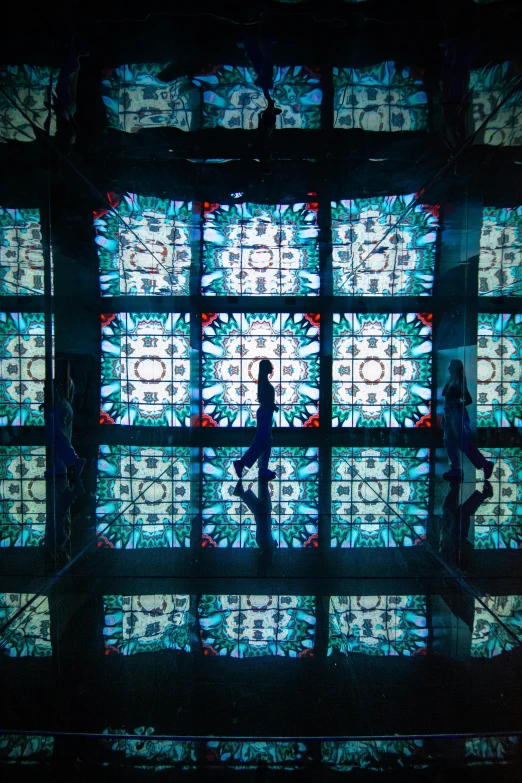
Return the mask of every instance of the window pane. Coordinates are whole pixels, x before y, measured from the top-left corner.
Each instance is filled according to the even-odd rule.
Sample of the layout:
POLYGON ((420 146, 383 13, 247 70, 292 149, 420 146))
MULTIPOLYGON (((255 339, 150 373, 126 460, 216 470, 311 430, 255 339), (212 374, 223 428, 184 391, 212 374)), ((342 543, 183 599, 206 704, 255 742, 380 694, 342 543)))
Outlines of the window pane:
POLYGON ((0 426, 43 425, 45 416, 39 406, 43 403, 45 374, 45 330, 43 313, 0 313, 0 339, 1 343, 0 376, 0 426))
POLYGON ((49 602, 47 596, 38 596, 31 605, 27 606, 28 602, 34 598, 34 594, 6 593, 0 593, 0 627, 4 625, 12 619, 12 623, 2 633, 0 637, 0 652, 7 657, 48 657, 52 655, 52 650, 50 634, 50 621, 49 602))
POLYGON ((430 756, 422 739, 393 739, 391 740, 372 740, 326 741, 321 744, 322 752, 322 761, 334 770, 342 772, 352 772, 358 769, 364 769, 366 775, 370 770, 382 773, 383 769, 389 769, 391 760, 399 767, 416 768, 418 764, 423 770, 430 756))
POLYGON ((479 296, 522 296, 522 206, 515 208, 506 208, 496 209, 492 207, 488 207, 483 210, 483 218, 480 247, 479 266, 479 296))
POLYGON ((475 598, 475 605, 473 631, 471 646, 471 657, 482 657, 491 658, 513 649, 516 645, 516 641, 506 629, 505 625, 522 641, 522 596, 484 596, 481 601, 488 607, 489 611, 475 598))
POLYGON ((522 315, 483 313, 478 313, 477 380, 477 425, 481 427, 522 427, 522 399, 520 386, 522 349, 522 315))
MULTIPOLYGON (((478 549, 502 549, 507 548, 518 549, 522 548, 522 449, 504 448, 502 449, 481 449, 486 459, 496 462, 490 481, 493 494, 484 500, 474 515, 474 546, 478 549)), ((483 492, 483 481, 477 481, 476 491, 483 492)))
POLYGON ((39 209, 12 209, 0 208, 0 294, 21 296, 32 295, 39 295, 44 293, 44 265, 40 219, 39 209))
POLYGON ((189 637, 190 597, 186 595, 151 595, 129 596, 107 595, 104 599, 105 623, 104 631, 105 655, 116 654, 129 655, 168 649, 190 651, 189 637))
POLYGON ((8 734, 0 734, 0 756, 2 760, 2 764, 34 764, 49 763, 53 754, 54 742, 54 737, 50 736, 34 735, 8 734))
POLYGON ((46 463, 46 446, 2 446, 0 450, 0 547, 21 546, 37 546, 43 543, 45 532, 46 508, 46 485, 44 474, 46 463))
POLYGON ((507 93, 514 85, 519 76, 511 67, 510 61, 471 71, 469 84, 472 91, 472 102, 474 130, 481 126, 488 116, 495 111, 496 113, 476 139, 476 143, 488 144, 498 146, 522 145, 522 90, 515 92, 497 112, 496 108, 498 103, 504 99, 507 93))
POLYGON ((25 142, 34 141, 36 137, 31 122, 43 131, 50 115, 50 135, 54 136, 56 132, 56 120, 54 111, 49 112, 47 105, 50 97, 54 101, 58 70, 46 66, 12 65, 2 68, 1 75, 5 91, 12 100, 8 99, 4 94, 0 92, 0 141, 9 140, 25 142))

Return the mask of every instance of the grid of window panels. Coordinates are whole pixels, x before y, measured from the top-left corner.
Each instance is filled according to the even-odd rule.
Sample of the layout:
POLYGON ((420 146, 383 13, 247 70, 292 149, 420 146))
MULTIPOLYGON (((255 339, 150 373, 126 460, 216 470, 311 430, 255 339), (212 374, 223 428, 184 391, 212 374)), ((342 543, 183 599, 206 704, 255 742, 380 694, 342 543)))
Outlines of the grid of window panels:
MULTIPOLYGON (((474 515, 474 547, 482 549, 518 549, 522 547, 522 450, 515 448, 489 449, 481 449, 485 457, 495 463, 490 482, 493 494, 484 501, 474 515)), ((483 491, 483 482, 477 482, 477 490, 483 491)))
POLYGON ((515 84, 520 75, 512 69, 510 62, 506 62, 471 71, 470 76, 469 86, 472 91, 473 130, 477 130, 491 113, 496 112, 476 139, 480 143, 498 146, 509 146, 522 144, 522 89, 513 93, 498 111, 497 104, 504 99, 508 92, 515 84))
POLYGON ((49 601, 47 596, 39 596, 29 605, 30 601, 35 598, 34 594, 20 593, 0 593, 0 628, 12 620, 11 624, 3 631, 0 637, 0 653, 10 658, 31 657, 48 657, 52 655, 52 648, 50 634, 50 622, 49 601))
POLYGON ((482 597, 482 603, 475 599, 474 619, 471 646, 471 657, 480 657, 493 658, 514 648, 517 644, 516 639, 522 640, 522 596, 486 596, 482 597))
POLYGON ((115 654, 130 655, 169 649, 186 651, 190 650, 189 634, 190 630, 190 596, 162 594, 129 596, 111 595, 104 596, 105 625, 103 630, 106 655, 115 654))
POLYGON ((34 141, 36 137, 32 124, 43 130, 48 122, 50 135, 56 135, 56 123, 55 112, 47 107, 54 100, 58 74, 58 70, 47 66, 17 65, 9 65, 1 68, 0 73, 2 80, 3 89, 0 95, 0 142, 12 141, 25 142, 34 141))
POLYGON ((520 384, 522 360, 522 314, 478 313, 477 366, 477 426, 482 427, 522 427, 522 393, 520 384))
POLYGON ((23 296, 40 295, 44 293, 43 271, 44 265, 40 219, 39 209, 12 209, 0 207, 0 295, 12 295, 23 296))
POLYGON ((39 408, 43 402, 45 374, 45 330, 43 313, 12 313, 0 312, 0 389, 0 426, 42 425, 44 421, 43 411, 39 408))
POLYGON ((500 208, 488 207, 483 210, 483 219, 480 244, 479 269, 479 296, 522 296, 522 206, 510 208, 500 208))
POLYGON ((43 541, 45 533, 46 507, 46 485, 44 474, 46 463, 46 453, 45 446, 1 446, 0 451, 0 547, 25 546, 39 546, 43 541))

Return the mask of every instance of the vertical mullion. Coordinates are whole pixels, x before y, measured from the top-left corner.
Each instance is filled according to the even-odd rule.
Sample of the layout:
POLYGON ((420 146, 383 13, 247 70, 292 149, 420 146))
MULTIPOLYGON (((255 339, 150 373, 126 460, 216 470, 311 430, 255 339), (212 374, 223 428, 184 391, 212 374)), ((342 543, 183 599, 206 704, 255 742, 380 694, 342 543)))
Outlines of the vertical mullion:
POLYGON ((318 542, 320 548, 329 549, 331 537, 331 451, 332 429, 332 369, 333 323, 332 306, 328 306, 329 302, 334 302, 333 293, 332 266, 331 203, 331 191, 327 185, 321 193, 319 201, 318 217, 320 242, 319 247, 319 256, 321 275, 321 295, 320 342, 320 378, 319 429, 321 436, 319 486, 319 509, 318 542))

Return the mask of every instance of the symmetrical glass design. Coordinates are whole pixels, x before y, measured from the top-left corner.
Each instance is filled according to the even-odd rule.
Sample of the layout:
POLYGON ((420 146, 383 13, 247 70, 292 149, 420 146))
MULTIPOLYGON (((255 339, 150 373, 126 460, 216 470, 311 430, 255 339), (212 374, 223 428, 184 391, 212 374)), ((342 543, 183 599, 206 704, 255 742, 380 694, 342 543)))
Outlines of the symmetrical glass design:
POLYGON ((248 474, 242 484, 246 494, 242 497, 233 494, 238 481, 232 464, 245 450, 227 447, 208 448, 203 449, 202 491, 203 545, 213 547, 256 547, 256 525, 270 524, 273 538, 280 548, 295 548, 317 546, 318 495, 319 464, 317 448, 278 447, 273 449, 269 467, 277 472, 277 478, 269 482, 258 483, 255 470, 248 474))
POLYGON ((369 131, 418 131, 427 129, 427 97, 424 87, 422 70, 409 67, 398 68, 394 62, 390 61, 363 68, 333 68, 334 92, 334 128, 349 129, 357 128, 369 131))
POLYGON ((487 596, 482 597, 482 601, 488 608, 487 610, 476 598, 475 603, 474 620, 471 647, 471 657, 481 657, 492 658, 513 649, 517 645, 516 636, 522 642, 522 596, 487 596), (516 637, 514 639, 507 629, 506 625, 516 637))
POLYGON ((277 655, 287 657, 300 658, 314 655, 315 622, 315 598, 307 596, 233 595, 202 595, 199 600, 198 613, 201 636, 205 654, 239 658, 277 655))
MULTIPOLYGON (((469 85, 472 95, 472 104, 474 127, 475 131, 496 108, 499 102, 503 100, 509 91, 514 85, 519 76, 511 67, 510 60, 503 63, 471 71, 469 85)), ((477 142, 498 146, 509 146, 522 144, 522 88, 513 94, 495 114, 477 138, 477 142)))
POLYGON ((333 313, 333 427, 421 427, 430 426, 431 376, 431 314, 413 313, 395 314, 333 313))
POLYGON ((190 449, 163 447, 112 446, 101 445, 98 466, 97 499, 97 531, 100 542, 112 548, 133 549, 163 547, 185 547, 190 545, 190 449))
POLYGON ((522 395, 520 382, 522 361, 522 314, 478 313, 477 368, 477 426, 482 427, 522 427, 522 395))
POLYGON ((398 767, 414 768, 418 765, 423 765, 427 758, 424 741, 420 739, 394 739, 390 740, 375 740, 327 741, 322 743, 322 763, 340 772, 347 772, 358 769, 374 770, 381 773, 394 761, 398 767))
POLYGON ((190 426, 189 388, 190 372, 189 349, 189 315, 176 313, 120 313, 102 315, 101 406, 101 423, 156 426, 190 426))
POLYGON ((3 90, 0 94, 0 142, 5 142, 9 140, 28 142, 34 141, 36 137, 31 122, 43 131, 49 122, 49 131, 52 136, 56 133, 55 112, 47 107, 53 102, 58 75, 58 70, 45 66, 23 65, 9 65, 1 68, 0 73, 3 90))
POLYGON ((426 613, 426 597, 417 595, 407 596, 332 596, 330 600, 329 656, 335 648, 344 654, 355 653, 377 656, 412 656, 426 653, 428 632, 426 613))
POLYGON ((45 374, 45 330, 43 313, 5 313, 0 313, 0 426, 43 425, 45 416, 39 406, 43 403, 45 374))
POLYGON ((38 596, 30 606, 26 605, 34 598, 34 594, 6 593, 0 593, 0 627, 2 627, 13 618, 13 622, 2 633, 0 637, 0 653, 8 657, 48 657, 52 655, 52 650, 50 634, 50 621, 49 602, 47 596, 38 596))
POLYGON ((117 753, 114 764, 120 766, 122 756, 135 768, 141 770, 149 770, 155 772, 166 770, 183 764, 183 770, 193 766, 197 760, 197 743, 188 740, 184 741, 157 739, 154 736, 155 731, 154 727, 140 726, 133 731, 137 738, 111 738, 111 734, 123 734, 127 733, 125 729, 115 730, 106 728, 103 733, 106 737, 111 750, 117 753), (148 740, 143 740, 142 736, 147 736, 148 740))
POLYGON ((425 448, 334 448, 332 450, 332 486, 331 547, 390 547, 415 545, 425 535, 429 500, 429 450, 425 448))
POLYGON ((0 451, 0 547, 23 546, 39 546, 43 541, 45 531, 46 509, 46 485, 44 474, 46 463, 46 446, 1 446, 0 451))
POLYGON ((255 413, 257 409, 257 384, 259 361, 263 358, 269 358, 275 368, 271 381, 275 388, 278 411, 274 415, 274 422, 281 427, 317 427, 319 408, 319 319, 318 314, 288 313, 210 313, 203 315, 202 369, 203 381, 203 426, 254 426, 256 422, 255 413))
POLYGON ((228 740, 214 740, 206 743, 205 750, 205 757, 206 763, 212 766, 218 764, 224 767, 236 770, 253 770, 259 768, 259 764, 265 764, 272 770, 292 770, 301 768, 312 760, 306 743, 297 741, 293 742, 279 742, 228 740))
POLYGON ((39 209, 9 209, 0 207, 0 295, 40 295, 44 293, 44 266, 39 209))
POLYGON ((399 296, 405 295, 426 296, 432 293, 435 262, 435 248, 438 223, 438 206, 419 204, 401 220, 402 215, 415 198, 414 194, 402 196, 388 196, 332 202, 332 257, 334 294, 344 295, 399 296))
POLYGON ((208 295, 315 295, 319 293, 319 271, 317 205, 300 203, 289 205, 262 205, 246 203, 228 205, 205 204, 203 228, 203 264, 202 293, 208 295))
POLYGON ((488 207, 483 210, 483 218, 480 247, 479 266, 479 296, 522 296, 522 206, 514 208, 500 208, 488 207))
MULTIPOLYGON (((501 549, 508 548, 517 549, 522 548, 522 450, 514 448, 504 448, 500 449, 481 449, 486 459, 496 462, 490 479, 493 495, 484 501, 474 515, 474 546, 478 549, 501 549)), ((483 482, 477 481, 477 490, 483 491, 483 482)))
POLYGON ((104 210, 94 213, 95 240, 98 247, 101 292, 103 296, 138 295, 188 295, 191 257, 190 237, 192 214, 192 203, 166 200, 126 193, 121 200, 114 203, 112 210, 104 210))
POLYGON ((114 654, 130 655, 140 653, 153 652, 166 649, 190 651, 189 633, 190 629, 190 597, 186 595, 142 595, 130 596, 108 595, 104 597, 105 625, 103 632, 105 644, 105 655, 114 654))

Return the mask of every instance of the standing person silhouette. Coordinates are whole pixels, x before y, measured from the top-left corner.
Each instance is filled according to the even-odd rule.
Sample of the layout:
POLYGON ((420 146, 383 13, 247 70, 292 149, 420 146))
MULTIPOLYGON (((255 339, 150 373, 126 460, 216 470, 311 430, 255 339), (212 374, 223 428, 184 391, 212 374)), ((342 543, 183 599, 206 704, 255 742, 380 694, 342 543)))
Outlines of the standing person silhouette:
POLYGON ((275 402, 275 391, 269 380, 274 368, 269 359, 262 359, 259 365, 257 398, 260 405, 257 411, 257 428, 253 442, 243 457, 233 463, 237 477, 241 479, 245 468, 249 469, 258 460, 259 478, 264 479, 272 479, 276 477, 276 473, 268 468, 271 451, 272 439, 272 425, 273 413, 279 409, 275 402))

